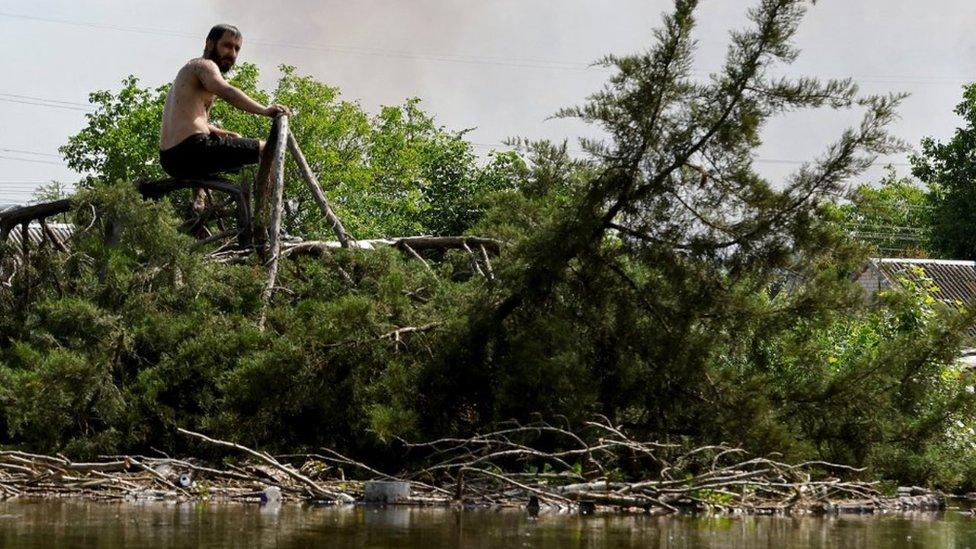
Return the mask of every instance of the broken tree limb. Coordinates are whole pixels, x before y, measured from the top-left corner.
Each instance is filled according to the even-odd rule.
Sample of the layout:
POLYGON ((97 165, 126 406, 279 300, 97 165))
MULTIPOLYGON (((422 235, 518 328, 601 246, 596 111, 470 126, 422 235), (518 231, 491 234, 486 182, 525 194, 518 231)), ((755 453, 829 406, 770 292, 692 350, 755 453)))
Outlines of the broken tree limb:
POLYGON ((465 466, 460 469, 460 473, 467 472, 471 472, 487 476, 525 491, 529 493, 535 494, 542 500, 546 500, 561 503, 570 503, 569 499, 557 494, 524 484, 514 480, 505 475, 474 467, 469 467, 465 466))
MULTIPOLYGON (((489 238, 472 236, 411 236, 388 238, 350 241, 350 248, 368 250, 388 246, 407 251, 406 245, 415 251, 435 249, 439 250, 450 249, 459 249, 464 250, 466 246, 483 246, 489 252, 496 255, 500 253, 503 242, 499 240, 489 238)), ((308 241, 299 243, 285 245, 284 255, 300 254, 315 255, 343 246, 339 241, 308 241)))
POLYGON ((287 139, 287 132, 282 134, 282 120, 287 119, 285 115, 280 115, 273 120, 271 131, 265 144, 255 182, 254 196, 255 206, 253 212, 253 227, 252 236, 254 245, 259 252, 265 253, 269 237, 270 211, 273 198, 273 169, 277 158, 284 155, 284 149, 287 139))
POLYGON ((178 432, 190 436, 195 437, 215 445, 230 448, 244 452, 278 470, 307 487, 314 495, 330 499, 336 502, 347 503, 352 503, 355 499, 343 492, 334 492, 323 488, 306 476, 281 463, 266 453, 257 451, 239 444, 211 438, 205 435, 178 427, 178 432))
POLYGON ((289 132, 288 137, 288 148, 299 167, 301 173, 314 199, 332 227, 342 247, 349 247, 349 242, 351 239, 340 220, 331 207, 327 198, 305 158, 298 145, 294 135, 289 132))
POLYGON ((486 249, 484 245, 480 243, 479 248, 481 258, 484 264, 488 280, 493 281, 495 277, 493 269, 486 249))
POLYGON ((399 342, 403 334, 412 333, 421 333, 431 331, 439 327, 444 323, 441 322, 434 322, 421 326, 411 326, 399 328, 379 337, 382 339, 390 339, 396 342, 399 342))
POLYGON ((5 241, 10 233, 17 225, 28 224, 32 221, 36 221, 67 212, 72 208, 72 199, 63 199, 56 201, 11 209, 0 214, 0 241, 5 241))
POLYGON ((478 275, 483 277, 487 279, 488 278, 484 271, 480 268, 479 259, 475 254, 467 243, 463 241, 462 245, 464 250, 469 254, 472 267, 473 271, 478 275))
POLYGON ((288 133, 288 120, 287 115, 281 115, 275 121, 276 125, 274 154, 269 178, 271 191, 269 208, 267 258, 266 262, 268 274, 267 281, 262 295, 263 303, 261 315, 258 325, 263 331, 266 319, 266 310, 273 294, 277 278, 281 241, 281 221, 283 205, 285 146, 288 133))
POLYGON ((269 258, 276 262, 280 250, 281 222, 283 209, 285 149, 288 133, 288 115, 280 115, 277 120, 278 125, 274 151, 273 163, 271 173, 271 195, 268 234, 269 258))
POLYGON ((173 489, 178 492, 187 497, 191 497, 189 493, 181 487, 176 485, 155 469, 144 464, 133 458, 127 458, 125 463, 130 463, 145 471, 155 478, 161 483, 166 486, 173 489))
POLYGON ((424 333, 435 330, 444 324, 441 322, 434 322, 420 326, 412 326, 402 327, 376 337, 361 339, 351 339, 324 345, 325 348, 335 348, 339 347, 360 345, 383 340, 389 340, 393 342, 397 345, 401 344, 403 334, 424 333))
POLYGON ((423 257, 411 247, 407 244, 404 244, 403 247, 408 253, 423 264, 429 272, 434 273, 433 269, 423 257))
POLYGON ((239 237, 241 233, 238 229, 230 229, 209 236, 193 243, 193 248, 200 248, 218 241, 234 237, 239 237))
POLYGON ((45 219, 41 219, 40 222, 42 229, 46 238, 50 240, 52 244, 59 252, 68 253, 68 249, 56 234, 55 234, 47 223, 45 219))

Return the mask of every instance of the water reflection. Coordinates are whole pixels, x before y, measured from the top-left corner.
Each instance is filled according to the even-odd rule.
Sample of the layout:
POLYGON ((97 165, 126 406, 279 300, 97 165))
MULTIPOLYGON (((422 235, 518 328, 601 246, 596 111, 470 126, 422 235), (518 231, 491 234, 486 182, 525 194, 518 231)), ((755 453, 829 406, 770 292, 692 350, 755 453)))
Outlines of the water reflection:
POLYGON ((76 502, 16 501, 0 503, 0 546, 34 548, 208 547, 217 549, 259 547, 299 548, 312 547, 399 547, 411 549, 433 549, 449 547, 598 548, 602 547, 749 548, 891 547, 895 548, 976 547, 976 520, 956 513, 889 516, 807 517, 666 517, 603 515, 588 517, 543 513, 532 519, 523 511, 478 511, 432 508, 317 507, 282 504, 264 506, 237 504, 180 504, 149 502, 116 504, 76 502))

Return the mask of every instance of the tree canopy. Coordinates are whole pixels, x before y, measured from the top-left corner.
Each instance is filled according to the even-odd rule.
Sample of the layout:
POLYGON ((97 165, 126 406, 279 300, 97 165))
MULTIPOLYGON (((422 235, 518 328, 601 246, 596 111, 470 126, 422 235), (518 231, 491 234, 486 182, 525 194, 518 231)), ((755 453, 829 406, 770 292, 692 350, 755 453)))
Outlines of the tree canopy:
MULTIPOLYGON (((288 104, 294 113, 291 129, 311 167, 319 174, 326 191, 348 230, 360 239, 425 234, 461 234, 478 221, 486 206, 482 201, 488 193, 514 187, 525 167, 519 156, 511 152, 493 152, 483 164, 464 137, 465 131, 449 131, 436 125, 434 119, 420 108, 420 100, 410 98, 403 105, 385 107, 371 116, 357 104, 342 100, 338 90, 310 77, 299 75, 294 67, 283 66, 276 88, 270 92, 258 89, 259 70, 255 65, 241 64, 228 81, 261 102, 288 104)), ((97 110, 87 116, 89 123, 60 149, 71 168, 91 175, 83 183, 89 186, 141 179, 165 179, 158 162, 159 129, 168 86, 152 89, 142 88, 135 76, 129 76, 118 92, 97 91, 88 98, 97 110)), ((312 237, 328 235, 329 226, 318 211, 295 166, 290 164, 286 176, 287 195, 297 202, 286 222, 287 231, 312 237)), ((269 133, 270 119, 244 113, 219 100, 212 109, 211 121, 218 126, 253 138, 264 138, 269 133)), ((254 167, 243 173, 245 179, 254 177, 254 167)))
POLYGON ((972 212, 976 199, 976 164, 973 160, 972 152, 976 146, 976 83, 965 88, 963 100, 954 111, 964 120, 964 126, 957 128, 953 136, 944 143, 931 138, 923 139, 921 153, 913 157, 913 174, 929 186, 932 245, 937 252, 952 259, 969 260, 976 259, 976 215, 972 212))
POLYGON ((837 212, 839 223, 855 238, 870 244, 875 255, 894 257, 928 257, 936 255, 931 252, 933 248, 931 240, 934 234, 931 226, 932 216, 931 194, 911 177, 900 177, 890 167, 887 174, 878 184, 861 184, 851 192, 850 202, 839 206, 837 212))

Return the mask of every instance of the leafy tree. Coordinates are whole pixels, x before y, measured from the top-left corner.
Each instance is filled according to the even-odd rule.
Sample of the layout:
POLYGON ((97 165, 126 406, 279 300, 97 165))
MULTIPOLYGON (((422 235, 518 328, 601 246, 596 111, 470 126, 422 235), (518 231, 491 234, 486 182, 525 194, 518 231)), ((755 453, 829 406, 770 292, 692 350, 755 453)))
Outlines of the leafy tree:
POLYGON ((933 249, 943 256, 955 259, 976 259, 976 218, 973 214, 973 206, 976 202, 976 164, 971 156, 976 144, 976 85, 969 85, 964 92, 963 100, 954 110, 965 122, 964 126, 957 128, 951 139, 944 143, 929 138, 923 139, 921 154, 912 157, 913 175, 928 185, 931 210, 931 231, 933 249))
MULTIPOLYGON (((703 82, 692 75, 695 0, 678 0, 648 53, 604 59, 615 72, 607 86, 582 106, 560 112, 597 124, 610 137, 607 142, 583 141, 595 163, 595 175, 580 186, 568 186, 568 207, 547 210, 533 232, 514 249, 498 280, 469 311, 461 336, 427 374, 423 393, 436 401, 430 425, 449 430, 532 413, 601 413, 661 438, 676 437, 700 441, 733 441, 753 448, 817 452, 822 457, 848 457, 865 461, 871 450, 896 436, 897 429, 880 418, 866 430, 864 411, 830 415, 831 363, 804 359, 825 343, 819 334, 846 318, 862 318, 860 291, 850 282, 865 253, 832 222, 833 201, 845 181, 869 167, 875 156, 903 149, 885 130, 902 96, 861 96, 850 80, 781 79, 769 76, 776 65, 793 61, 798 53, 790 43, 808 3, 796 0, 764 0, 748 13, 752 27, 733 33, 725 67, 703 82), (861 108, 865 113, 861 124, 844 132, 816 161, 802 167, 777 189, 751 168, 764 124, 773 116, 800 108, 861 108), (809 413, 833 424, 831 431, 807 430, 796 444, 800 401, 809 413), (825 383, 794 386, 787 366, 800 359, 804 373, 825 383), (766 354, 768 343, 802 339, 785 354, 766 354), (805 319, 804 328, 796 332, 797 319, 805 319)), ((915 330, 906 335, 920 352, 892 359, 906 343, 889 334, 844 376, 844 399, 909 399, 898 409, 923 409, 932 395, 924 390, 903 395, 890 381, 914 372, 936 386, 960 339, 939 329, 927 336, 915 330)), ((948 416, 912 433, 916 440, 939 440, 948 416)), ((955 406, 969 398, 958 387, 950 400, 955 406)))
POLYGON ((899 177, 891 168, 878 186, 868 184, 857 187, 851 194, 850 203, 839 206, 837 212, 840 222, 854 237, 864 241, 872 246, 875 254, 892 255, 899 257, 928 257, 929 240, 932 236, 929 225, 932 218, 929 194, 910 177, 899 177))
MULTIPOLYGON (((513 153, 493 153, 483 167, 462 132, 451 132, 436 125, 432 117, 422 111, 416 98, 400 106, 385 107, 372 117, 357 104, 341 100, 339 90, 307 76, 298 75, 293 67, 281 66, 282 75, 272 93, 258 89, 259 71, 255 65, 241 64, 228 80, 260 102, 288 104, 295 112, 290 127, 348 230, 359 238, 424 234, 462 234, 483 215, 488 194, 513 187, 518 157, 513 153)), ((117 94, 102 90, 89 96, 97 111, 88 115, 88 124, 61 149, 71 168, 92 174, 85 184, 165 178, 158 162, 158 134, 168 85, 152 90, 141 88, 136 77, 129 76, 117 94)), ((315 237, 330 237, 330 227, 316 207, 296 165, 289 162, 286 172, 287 197, 299 202, 287 222, 289 232, 315 237)), ((270 130, 270 119, 242 112, 221 101, 216 101, 210 116, 215 125, 251 137, 265 137, 270 130)), ((253 181, 255 168, 245 169, 242 181, 253 181)))
POLYGON ((34 192, 32 198, 32 202, 42 202, 55 201, 69 197, 69 190, 67 185, 58 181, 53 180, 48 183, 40 185, 34 192))
POLYGON ((164 174, 158 164, 159 140, 159 129, 168 86, 152 89, 141 88, 136 77, 130 76, 122 81, 122 87, 116 95, 104 89, 89 94, 89 102, 96 106, 96 111, 85 115, 88 121, 86 126, 59 149, 70 168, 78 172, 90 174, 82 184, 91 185, 100 182, 131 181, 141 178, 163 178, 164 174))

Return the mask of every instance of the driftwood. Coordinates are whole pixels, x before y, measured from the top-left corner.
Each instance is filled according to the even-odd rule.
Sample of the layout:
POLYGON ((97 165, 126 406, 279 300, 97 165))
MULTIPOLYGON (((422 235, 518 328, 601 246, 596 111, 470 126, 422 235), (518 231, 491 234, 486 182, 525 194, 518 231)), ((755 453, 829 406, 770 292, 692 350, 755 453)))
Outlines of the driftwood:
POLYGON ((321 486, 311 479, 295 470, 289 466, 282 464, 268 454, 254 450, 238 444, 214 439, 201 434, 180 428, 180 433, 198 438, 212 444, 232 448, 246 453, 282 472, 301 483, 316 497, 322 499, 330 499, 337 502, 350 503, 354 501, 352 497, 346 494, 329 490, 321 486))
MULTIPOLYGON (((97 500, 163 500, 260 501, 270 487, 280 490, 282 499, 340 503, 352 502, 354 497, 340 491, 338 483, 314 481, 295 470, 276 479, 259 465, 244 464, 223 469, 201 465, 195 460, 175 459, 168 457, 126 456, 103 456, 104 462, 76 463, 60 456, 46 456, 13 451, 0 452, 0 500, 12 498, 81 498, 97 500), (299 481, 296 477, 304 477, 307 481, 299 481), (313 491, 309 482, 318 489, 313 491)), ((362 483, 346 482, 342 487, 361 494, 362 483)))
POLYGON ((468 438, 447 438, 424 443, 403 443, 410 451, 428 454, 432 458, 427 466, 402 475, 404 479, 423 480, 434 485, 462 487, 457 491, 467 504, 490 504, 518 499, 523 502, 532 496, 553 506, 587 508, 599 506, 663 513, 686 511, 772 513, 873 512, 891 510, 937 509, 945 506, 945 498, 933 492, 910 497, 884 498, 875 483, 859 481, 856 477, 864 470, 823 462, 788 464, 769 458, 750 457, 740 449, 723 446, 712 446, 688 450, 676 445, 642 442, 628 437, 622 429, 604 420, 589 422, 576 431, 542 422, 526 425, 515 424, 505 429, 468 438), (626 479, 610 479, 610 470, 619 477, 623 464, 632 469, 639 464, 639 470, 626 479))
POLYGON ((364 481, 375 480, 408 482, 414 494, 406 503, 429 505, 523 506, 535 514, 541 510, 572 510, 586 514, 603 509, 661 514, 685 512, 776 514, 935 511, 945 509, 947 499, 940 493, 914 487, 900 488, 896 497, 883 497, 875 483, 857 480, 864 470, 820 461, 791 464, 770 458, 753 457, 739 449, 719 445, 688 449, 678 445, 639 441, 604 419, 572 429, 543 422, 511 425, 489 433, 417 443, 400 442, 392 448, 417 467, 393 475, 324 447, 319 453, 277 456, 180 428, 181 434, 246 455, 251 461, 222 467, 201 464, 197 460, 139 456, 104 456, 98 462, 73 462, 62 456, 47 456, 15 451, 0 452, 0 499, 15 497, 80 497, 94 499, 257 500, 275 486, 283 499, 348 503, 363 497, 364 481))

